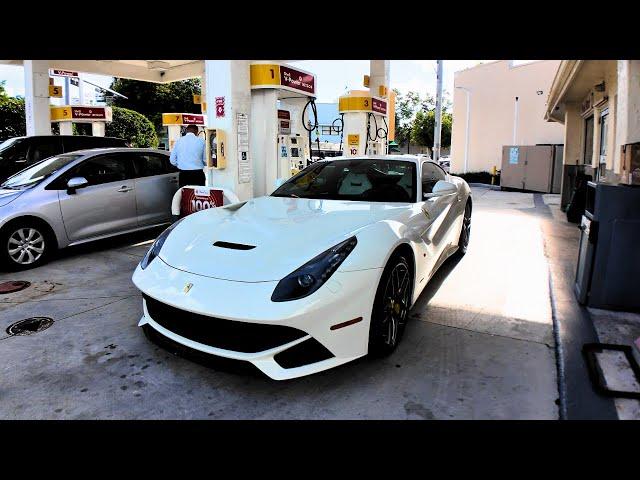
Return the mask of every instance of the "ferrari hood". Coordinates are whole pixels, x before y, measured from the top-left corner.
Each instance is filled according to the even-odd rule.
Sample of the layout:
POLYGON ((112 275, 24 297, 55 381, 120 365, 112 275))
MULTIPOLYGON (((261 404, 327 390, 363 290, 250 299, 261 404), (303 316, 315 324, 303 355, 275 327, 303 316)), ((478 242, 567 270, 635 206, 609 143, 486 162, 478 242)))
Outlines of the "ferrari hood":
POLYGON ((248 201, 238 209, 220 208, 209 209, 186 217, 171 233, 165 242, 159 255, 169 266, 196 274, 222 279, 247 282, 278 281, 320 253, 354 234, 361 228, 378 221, 400 215, 407 210, 407 204, 392 204, 295 198, 259 197, 248 201))

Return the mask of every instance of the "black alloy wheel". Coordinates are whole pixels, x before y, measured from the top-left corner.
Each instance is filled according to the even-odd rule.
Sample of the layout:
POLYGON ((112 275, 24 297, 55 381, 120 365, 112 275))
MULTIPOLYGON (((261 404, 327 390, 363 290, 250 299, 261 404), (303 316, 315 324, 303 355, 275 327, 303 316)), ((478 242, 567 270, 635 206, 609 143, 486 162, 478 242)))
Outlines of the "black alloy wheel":
POLYGON ((385 268, 377 291, 372 314, 369 339, 369 353, 377 356, 389 354, 396 348, 406 325, 410 307, 413 280, 412 271, 405 257, 398 254, 392 258, 385 268))

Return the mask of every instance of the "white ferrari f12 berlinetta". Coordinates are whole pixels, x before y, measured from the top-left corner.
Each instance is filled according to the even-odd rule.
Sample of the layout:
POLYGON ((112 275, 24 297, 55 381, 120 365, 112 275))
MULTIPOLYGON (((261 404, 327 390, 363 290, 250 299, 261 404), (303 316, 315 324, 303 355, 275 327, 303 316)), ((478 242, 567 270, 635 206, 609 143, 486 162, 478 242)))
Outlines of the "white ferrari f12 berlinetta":
POLYGON ((133 274, 133 281, 143 295, 143 315, 139 324, 151 338, 173 341, 188 349, 251 363, 274 380, 288 379, 319 372, 370 354, 387 355, 399 344, 410 308, 440 265, 453 254, 465 254, 470 236, 472 202, 469 185, 461 178, 446 173, 437 163, 409 155, 343 157, 315 162, 277 188, 271 195, 203 211, 181 218, 158 237, 133 274))

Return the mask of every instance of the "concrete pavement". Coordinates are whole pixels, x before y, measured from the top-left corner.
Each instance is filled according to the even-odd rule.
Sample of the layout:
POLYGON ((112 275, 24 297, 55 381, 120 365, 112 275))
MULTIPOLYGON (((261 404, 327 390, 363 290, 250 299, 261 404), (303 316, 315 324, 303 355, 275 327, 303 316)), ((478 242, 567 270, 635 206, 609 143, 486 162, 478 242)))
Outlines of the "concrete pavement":
POLYGON ((141 315, 141 298, 129 279, 153 235, 137 235, 74 249, 41 268, 16 274, 0 274, 0 280, 29 280, 32 286, 20 292, 0 296, 0 336, 12 322, 35 315, 52 317, 55 322, 49 329, 30 336, 0 337, 0 419, 406 419, 558 419, 556 372, 547 264, 538 209, 533 195, 474 188, 473 227, 469 251, 461 261, 451 260, 440 269, 414 307, 402 342, 395 354, 382 360, 363 359, 327 372, 287 382, 275 382, 254 371, 216 362, 203 365, 167 352, 148 341, 136 325, 141 315))

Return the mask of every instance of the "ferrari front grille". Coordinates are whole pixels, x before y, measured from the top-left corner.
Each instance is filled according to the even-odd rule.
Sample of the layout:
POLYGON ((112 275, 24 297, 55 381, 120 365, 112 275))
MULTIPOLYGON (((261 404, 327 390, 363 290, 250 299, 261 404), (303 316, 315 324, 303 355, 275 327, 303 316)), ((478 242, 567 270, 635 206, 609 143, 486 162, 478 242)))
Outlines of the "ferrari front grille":
POLYGON ((254 353, 277 347, 306 336, 305 332, 291 327, 227 320, 194 313, 179 309, 163 303, 143 293, 149 315, 152 320, 169 331, 187 339, 213 347, 244 353, 254 353))

